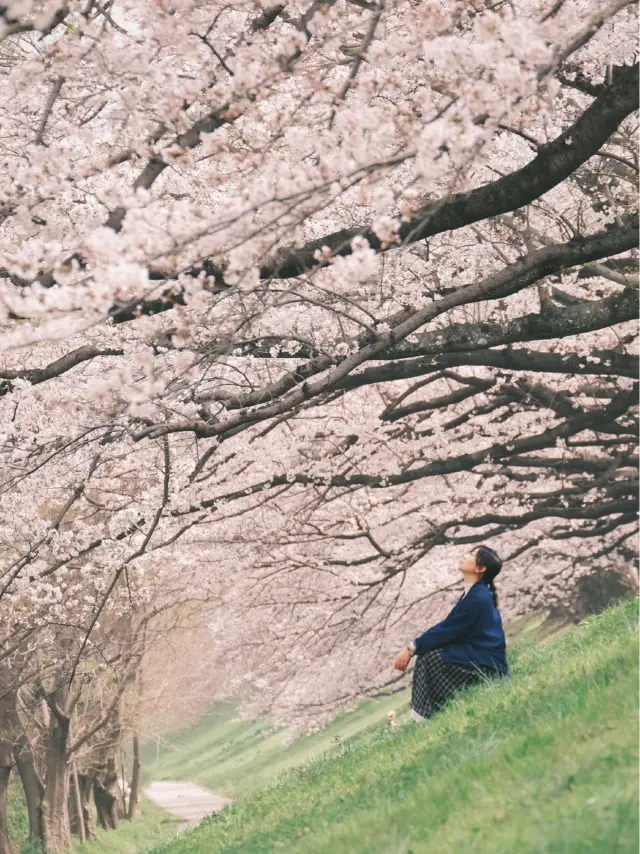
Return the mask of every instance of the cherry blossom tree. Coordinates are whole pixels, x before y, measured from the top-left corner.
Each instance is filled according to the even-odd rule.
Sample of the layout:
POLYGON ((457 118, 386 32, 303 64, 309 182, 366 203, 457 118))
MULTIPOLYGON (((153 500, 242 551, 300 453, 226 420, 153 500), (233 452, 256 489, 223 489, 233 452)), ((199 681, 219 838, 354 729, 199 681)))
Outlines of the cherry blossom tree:
MULTIPOLYGON (((449 602, 457 580, 450 570, 458 550, 489 539, 505 558, 501 608, 509 616, 537 604, 569 601, 582 578, 627 571, 637 530, 637 119, 636 10, 630 0, 476 0, 342 0, 221 4, 218 0, 19 1, 0 6, 2 147, 0 153, 1 491, 0 658, 48 701, 67 691, 86 726, 106 716, 95 657, 171 608, 217 604, 208 647, 221 695, 247 691, 253 708, 308 719, 388 684, 390 653, 449 602)), ((109 671, 119 687, 145 670, 133 648, 136 667, 122 653, 109 671)), ((63 849, 67 835, 60 824, 50 850, 63 849)), ((71 764, 60 773, 68 793, 71 764)))

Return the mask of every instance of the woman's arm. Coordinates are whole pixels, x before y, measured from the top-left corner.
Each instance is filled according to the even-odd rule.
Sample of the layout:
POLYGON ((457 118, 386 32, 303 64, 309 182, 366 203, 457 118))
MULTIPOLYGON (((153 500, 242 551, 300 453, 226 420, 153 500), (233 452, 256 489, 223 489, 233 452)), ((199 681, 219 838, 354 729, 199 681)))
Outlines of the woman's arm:
POLYGON ((464 643, 475 626, 483 607, 482 601, 468 595, 458 603, 444 620, 428 630, 409 644, 397 657, 394 664, 395 669, 404 671, 408 665, 411 658, 414 654, 422 654, 430 650, 440 648, 452 643, 464 643))
POLYGON ((458 603, 447 617, 441 622, 429 629, 414 641, 416 654, 422 654, 430 650, 440 648, 449 644, 465 642, 477 622, 482 605, 468 596, 458 603))

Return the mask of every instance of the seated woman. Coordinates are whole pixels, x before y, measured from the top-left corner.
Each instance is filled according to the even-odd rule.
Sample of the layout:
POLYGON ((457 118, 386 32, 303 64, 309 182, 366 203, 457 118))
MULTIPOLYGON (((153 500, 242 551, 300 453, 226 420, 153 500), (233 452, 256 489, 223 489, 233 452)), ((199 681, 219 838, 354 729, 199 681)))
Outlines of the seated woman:
POLYGON ((502 562, 494 550, 482 544, 462 559, 459 569, 463 577, 465 590, 448 616, 442 621, 411 642, 407 648, 397 656, 394 667, 404 672, 413 654, 417 656, 413 679, 411 716, 419 722, 432 716, 459 690, 488 676, 507 675, 506 646, 494 580, 501 570, 502 562))

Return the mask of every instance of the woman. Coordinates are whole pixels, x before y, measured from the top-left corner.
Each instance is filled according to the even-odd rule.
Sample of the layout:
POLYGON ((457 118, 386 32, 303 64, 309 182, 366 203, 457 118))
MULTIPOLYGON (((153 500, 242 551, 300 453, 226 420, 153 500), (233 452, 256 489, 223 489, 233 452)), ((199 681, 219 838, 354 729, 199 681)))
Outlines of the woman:
POLYGON ((494 580, 501 570, 502 562, 494 550, 482 544, 465 556, 459 568, 464 580, 464 592, 446 619, 425 632, 397 656, 394 667, 404 672, 413 654, 417 656, 413 680, 411 716, 420 722, 432 716, 459 690, 487 676, 507 675, 508 671, 505 638, 500 615, 497 608, 498 600, 494 580))

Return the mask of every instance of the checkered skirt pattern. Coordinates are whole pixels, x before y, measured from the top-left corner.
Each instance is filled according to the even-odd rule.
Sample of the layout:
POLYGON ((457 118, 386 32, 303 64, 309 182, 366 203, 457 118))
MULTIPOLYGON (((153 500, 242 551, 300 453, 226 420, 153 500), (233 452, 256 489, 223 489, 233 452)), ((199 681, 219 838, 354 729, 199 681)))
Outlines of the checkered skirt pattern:
POLYGON ((481 668, 474 670, 462 666, 442 659, 440 650, 433 650, 421 655, 417 656, 414 671, 412 693, 412 711, 422 718, 429 718, 445 705, 449 699, 461 690, 489 676, 496 676, 495 672, 487 668, 481 668))

